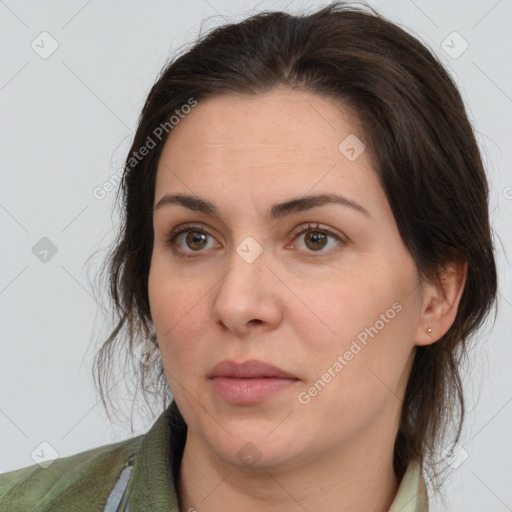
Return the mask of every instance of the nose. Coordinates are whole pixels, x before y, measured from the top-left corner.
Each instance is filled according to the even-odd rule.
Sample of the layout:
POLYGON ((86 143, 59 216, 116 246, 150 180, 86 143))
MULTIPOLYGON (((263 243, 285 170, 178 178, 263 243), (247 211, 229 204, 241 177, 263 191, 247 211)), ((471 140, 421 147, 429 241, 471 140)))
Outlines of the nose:
POLYGON ((229 263, 229 268, 217 287, 212 307, 214 320, 217 324, 239 336, 247 334, 256 329, 260 330, 270 330, 276 328, 282 320, 283 311, 281 298, 282 285, 271 270, 267 266, 268 262, 264 250, 252 263, 250 258, 246 258, 242 251, 233 250, 229 263))

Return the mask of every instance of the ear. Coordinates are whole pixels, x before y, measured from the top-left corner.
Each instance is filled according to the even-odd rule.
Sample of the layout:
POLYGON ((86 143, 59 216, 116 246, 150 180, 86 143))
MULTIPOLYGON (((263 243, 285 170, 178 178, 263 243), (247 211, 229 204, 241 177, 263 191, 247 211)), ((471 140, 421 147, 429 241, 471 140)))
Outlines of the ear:
POLYGON ((467 260, 452 261, 444 268, 440 276, 439 283, 429 282, 423 285, 424 297, 421 316, 418 325, 414 341, 416 346, 424 346, 429 345, 440 339, 449 329, 454 322, 467 277, 467 260), (428 332, 429 327, 432 331, 429 336, 428 332))

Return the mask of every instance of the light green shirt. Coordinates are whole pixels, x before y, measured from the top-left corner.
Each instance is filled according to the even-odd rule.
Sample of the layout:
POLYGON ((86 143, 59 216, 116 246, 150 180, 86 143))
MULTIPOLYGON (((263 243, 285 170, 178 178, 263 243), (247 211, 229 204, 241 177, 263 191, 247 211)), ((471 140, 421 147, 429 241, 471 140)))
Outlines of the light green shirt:
MULTIPOLYGON (((148 432, 144 435, 120 442, 99 447, 70 456, 57 459, 44 469, 37 464, 0 475, 0 512, 95 512, 179 512, 176 488, 176 479, 186 437, 186 428, 171 427, 169 423, 170 407, 162 413, 148 432)), ((389 512, 428 512, 428 500, 420 465, 412 462, 408 467, 391 508, 389 512)))

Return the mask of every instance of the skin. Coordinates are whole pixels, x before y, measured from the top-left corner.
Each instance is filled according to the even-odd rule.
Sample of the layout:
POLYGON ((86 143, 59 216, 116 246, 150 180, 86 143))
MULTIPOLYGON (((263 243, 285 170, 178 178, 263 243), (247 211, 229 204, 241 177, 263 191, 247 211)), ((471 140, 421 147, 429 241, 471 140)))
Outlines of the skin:
POLYGON ((393 445, 398 429, 402 402, 416 346, 436 342, 453 324, 465 280, 465 267, 448 266, 441 284, 420 283, 414 262, 400 238, 390 207, 374 172, 368 149, 352 162, 337 147, 351 133, 364 142, 364 134, 356 116, 326 97, 282 87, 256 96, 228 95, 203 99, 171 132, 159 161, 154 205, 167 193, 196 195, 217 205, 220 218, 173 204, 154 209, 154 244, 148 285, 152 315, 167 379, 189 429, 180 470, 178 493, 181 511, 287 511, 308 510, 384 512, 389 510, 400 484, 393 471, 393 445), (256 405, 229 404, 216 394, 208 375, 220 360, 243 361, 254 358, 278 366, 301 380, 256 405), (333 365, 363 330, 373 325, 397 302, 402 308, 306 405, 297 399, 300 392, 306 393, 333 365), (369 212, 369 216, 343 205, 331 204, 296 213, 274 221, 265 215, 273 204, 308 195, 334 192, 355 201, 369 212), (169 230, 185 223, 201 223, 207 234, 202 245, 187 244, 187 233, 180 235, 174 248, 165 244, 169 230), (235 251, 246 237, 254 237, 263 251, 251 264, 235 251), (249 442, 261 456, 250 468, 237 454, 249 442), (314 243, 307 239, 323 228, 332 230, 344 243, 331 236, 314 243), (307 228, 308 222, 316 225, 308 232, 295 236, 295 228, 307 228))

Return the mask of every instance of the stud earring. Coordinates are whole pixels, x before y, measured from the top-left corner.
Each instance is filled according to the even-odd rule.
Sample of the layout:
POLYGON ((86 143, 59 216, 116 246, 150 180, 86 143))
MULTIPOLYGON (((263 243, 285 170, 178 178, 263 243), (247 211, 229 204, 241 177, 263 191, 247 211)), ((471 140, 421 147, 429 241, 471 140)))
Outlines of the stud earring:
POLYGON ((426 331, 429 336, 433 335, 432 334, 432 330, 429 326, 426 331))

